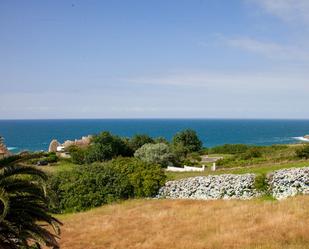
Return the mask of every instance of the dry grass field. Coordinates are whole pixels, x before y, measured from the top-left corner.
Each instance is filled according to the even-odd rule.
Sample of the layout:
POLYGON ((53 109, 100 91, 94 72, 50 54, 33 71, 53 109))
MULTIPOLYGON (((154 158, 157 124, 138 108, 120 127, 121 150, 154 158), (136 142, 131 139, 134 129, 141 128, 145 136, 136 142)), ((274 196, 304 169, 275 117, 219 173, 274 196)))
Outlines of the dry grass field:
POLYGON ((119 204, 109 205, 82 213, 65 215, 59 217, 64 223, 62 230, 61 249, 68 249, 153 249, 217 249, 221 248, 228 249, 234 248, 253 249, 305 249, 309 248, 309 196, 300 196, 282 201, 266 201, 262 200, 242 201, 226 201, 222 200, 214 201, 168 200, 139 200, 127 201, 119 204))

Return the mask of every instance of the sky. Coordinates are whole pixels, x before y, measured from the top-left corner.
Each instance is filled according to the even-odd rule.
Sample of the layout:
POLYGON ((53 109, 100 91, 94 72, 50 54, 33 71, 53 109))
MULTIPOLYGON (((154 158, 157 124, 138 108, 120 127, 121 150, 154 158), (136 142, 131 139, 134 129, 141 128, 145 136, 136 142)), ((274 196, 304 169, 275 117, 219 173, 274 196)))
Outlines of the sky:
POLYGON ((309 119, 309 0, 303 0, 100 0, 44 0, 0 0, 0 119, 106 118, 282 118, 309 119))

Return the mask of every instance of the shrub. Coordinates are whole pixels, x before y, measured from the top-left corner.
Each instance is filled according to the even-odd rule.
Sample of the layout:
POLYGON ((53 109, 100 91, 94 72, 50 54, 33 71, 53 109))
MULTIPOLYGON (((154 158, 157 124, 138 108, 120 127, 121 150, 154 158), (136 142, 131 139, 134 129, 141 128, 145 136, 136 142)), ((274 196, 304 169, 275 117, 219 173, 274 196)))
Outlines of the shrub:
POLYGON ((140 148, 145 144, 152 143, 154 143, 154 140, 149 136, 145 134, 136 134, 138 135, 134 135, 129 141, 130 148, 134 151, 132 152, 134 152, 140 148))
POLYGON ((71 157, 71 160, 73 163, 81 165, 85 163, 85 153, 86 149, 83 149, 78 147, 74 145, 72 147, 71 145, 68 149, 69 152, 71 157))
POLYGON ((298 158, 307 159, 309 158, 309 145, 304 145, 304 146, 300 148, 295 151, 296 155, 298 158))
POLYGON ((269 189, 269 185, 268 183, 266 174, 258 174, 260 175, 256 175, 254 183, 254 188, 259 191, 265 193, 266 195, 269 189))
POLYGON ((164 172, 159 165, 145 162, 134 158, 118 158, 107 163, 110 165, 123 175, 128 177, 130 184, 133 188, 133 193, 132 197, 151 197, 156 195, 160 187, 164 185, 166 177, 164 172))
POLYGON ((56 163, 58 160, 58 158, 56 154, 54 153, 49 153, 49 155, 44 159, 49 163, 56 163))
POLYGON ((145 162, 156 164, 160 164, 161 166, 166 167, 169 163, 173 161, 174 156, 173 155, 170 151, 169 146, 163 143, 160 143, 156 144, 146 144, 144 145, 135 152, 134 156, 139 159, 145 162))
POLYGON ((57 195, 59 199, 59 205, 53 211, 64 212, 81 211, 119 200, 137 197, 149 197, 154 196, 165 181, 165 175, 160 166, 149 164, 133 158, 119 158, 109 162, 96 164, 79 166, 70 171, 62 171, 51 177, 49 186, 57 195))
POLYGON ((98 135, 96 135, 92 138, 92 142, 91 144, 86 151, 86 153, 85 158, 87 163, 95 162, 98 161, 103 162, 101 161, 106 161, 118 156, 133 156, 133 152, 128 143, 123 139, 118 136, 112 135, 111 133, 104 131, 106 132, 102 132, 98 135))

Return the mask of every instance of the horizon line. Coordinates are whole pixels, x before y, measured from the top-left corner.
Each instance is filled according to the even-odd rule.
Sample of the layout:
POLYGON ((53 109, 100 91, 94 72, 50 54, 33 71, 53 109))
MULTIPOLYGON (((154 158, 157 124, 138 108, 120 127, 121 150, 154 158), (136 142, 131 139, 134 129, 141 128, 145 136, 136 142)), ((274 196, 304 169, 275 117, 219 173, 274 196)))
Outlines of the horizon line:
POLYGON ((146 117, 144 118, 3 118, 5 119, 0 118, 0 121, 38 121, 69 120, 298 120, 309 121, 309 118, 237 118, 213 117, 175 117, 171 118, 161 117, 146 117))

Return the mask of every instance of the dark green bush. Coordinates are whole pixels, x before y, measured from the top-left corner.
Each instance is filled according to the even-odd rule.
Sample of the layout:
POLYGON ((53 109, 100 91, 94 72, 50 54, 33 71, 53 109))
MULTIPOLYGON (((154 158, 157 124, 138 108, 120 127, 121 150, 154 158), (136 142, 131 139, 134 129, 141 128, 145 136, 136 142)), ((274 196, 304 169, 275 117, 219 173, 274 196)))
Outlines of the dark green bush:
POLYGON ((72 162, 77 164, 81 164, 107 161, 118 156, 122 156, 126 157, 133 156, 133 151, 130 146, 129 142, 125 139, 118 136, 113 135, 108 132, 103 132, 99 134, 92 137, 92 141, 90 146, 86 148, 80 148, 76 146, 71 146, 68 150, 71 156, 72 162))
POLYGON ((47 157, 44 159, 49 163, 56 163, 58 160, 58 158, 56 154, 54 153, 49 153, 47 157))
POLYGON ((267 193, 269 189, 269 185, 268 183, 266 174, 260 174, 255 177, 254 188, 257 190, 266 194, 267 193))
POLYGON ((296 155, 298 158, 307 159, 309 158, 309 145, 305 145, 295 151, 296 155))
POLYGON ((160 187, 164 185, 166 177, 165 174, 160 165, 153 164, 144 162, 140 160, 133 158, 118 158, 106 163, 118 171, 124 178, 124 176, 128 177, 131 186, 133 186, 133 193, 132 197, 151 197, 156 195, 160 187))
POLYGON ((122 156, 126 157, 129 156, 133 156, 133 152, 129 145, 128 141, 118 136, 113 135, 110 133, 105 131, 93 137, 91 145, 87 148, 85 156, 86 163, 99 162, 101 162, 106 161, 118 156, 122 156))
MULTIPOLYGON (((145 134, 136 134, 138 135, 134 135, 129 141, 129 145, 133 152, 133 153, 144 145, 145 144, 152 143, 156 142, 151 137, 145 134)), ((162 139, 161 137, 160 139, 162 139)))
POLYGON ((76 146, 70 146, 68 150, 70 154, 71 158, 71 160, 73 163, 81 165, 85 163, 85 159, 86 149, 83 149, 76 146))
POLYGON ((53 210, 59 212, 68 212, 85 210, 91 208, 115 201, 136 197, 149 197, 154 196, 165 181, 165 175, 160 166, 148 164, 133 158, 119 158, 105 163, 100 163, 89 165, 78 166, 71 171, 66 171, 60 172, 55 175, 51 176, 49 187, 55 192, 59 199, 59 205, 53 210))

